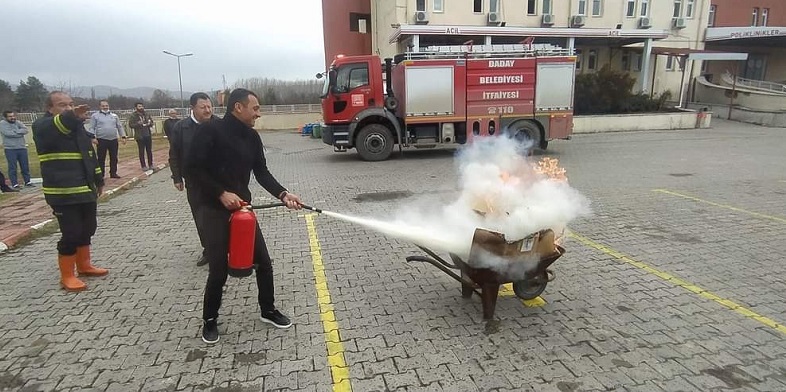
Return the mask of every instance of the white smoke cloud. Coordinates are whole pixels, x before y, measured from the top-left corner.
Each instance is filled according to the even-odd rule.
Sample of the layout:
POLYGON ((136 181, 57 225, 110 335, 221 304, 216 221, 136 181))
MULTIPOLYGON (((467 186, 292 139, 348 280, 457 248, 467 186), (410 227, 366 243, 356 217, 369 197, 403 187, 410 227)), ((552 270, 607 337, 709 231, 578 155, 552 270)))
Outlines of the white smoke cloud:
POLYGON ((433 246, 439 250, 456 254, 464 260, 468 258, 475 228, 482 228, 504 234, 508 241, 519 240, 543 229, 552 229, 557 235, 561 234, 570 222, 579 217, 590 214, 589 201, 565 181, 558 181, 536 171, 534 162, 527 154, 529 147, 512 138, 499 136, 476 139, 459 152, 457 160, 460 194, 458 199, 434 213, 423 209, 402 211, 397 214, 396 224, 418 228, 432 234, 421 240, 413 242, 426 247, 433 246))
POLYGON ((476 268, 490 268, 514 280, 523 278, 525 273, 536 266, 541 255, 531 253, 519 258, 517 263, 510 263, 508 259, 484 251, 473 254, 476 260, 469 259, 474 234, 477 227, 504 234, 508 242, 518 241, 542 230, 552 229, 557 236, 561 235, 568 224, 575 219, 590 213, 589 201, 564 180, 557 180, 535 170, 536 163, 527 154, 529 146, 517 140, 501 136, 483 138, 476 138, 459 152, 456 162, 459 173, 459 197, 452 203, 436 208, 431 204, 399 210, 392 221, 387 222, 326 212, 330 216, 374 229, 387 235, 425 247, 434 251, 452 253, 476 268))

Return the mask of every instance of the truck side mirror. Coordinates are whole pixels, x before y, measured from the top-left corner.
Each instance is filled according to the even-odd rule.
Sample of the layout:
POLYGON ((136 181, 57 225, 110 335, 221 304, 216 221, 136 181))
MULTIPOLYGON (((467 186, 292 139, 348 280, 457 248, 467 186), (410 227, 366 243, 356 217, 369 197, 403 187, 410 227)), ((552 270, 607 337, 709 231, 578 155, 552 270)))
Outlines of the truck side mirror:
POLYGON ((323 76, 324 78, 324 74, 322 73, 318 73, 315 75, 316 79, 321 79, 323 76))

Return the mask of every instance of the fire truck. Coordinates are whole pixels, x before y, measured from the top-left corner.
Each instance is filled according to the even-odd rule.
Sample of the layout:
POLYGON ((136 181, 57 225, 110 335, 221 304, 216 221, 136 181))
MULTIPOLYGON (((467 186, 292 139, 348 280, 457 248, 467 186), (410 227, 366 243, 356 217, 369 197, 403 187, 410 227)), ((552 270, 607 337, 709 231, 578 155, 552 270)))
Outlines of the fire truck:
POLYGON ((322 93, 323 131, 321 139, 339 153, 355 147, 362 160, 378 161, 388 159, 395 146, 421 148, 455 147, 470 142, 474 137, 507 134, 534 148, 546 149, 550 139, 570 139, 572 133, 573 97, 576 59, 571 50, 547 44, 522 43, 505 45, 481 45, 431 46, 417 52, 408 52, 381 61, 377 55, 337 56, 327 72, 322 93))

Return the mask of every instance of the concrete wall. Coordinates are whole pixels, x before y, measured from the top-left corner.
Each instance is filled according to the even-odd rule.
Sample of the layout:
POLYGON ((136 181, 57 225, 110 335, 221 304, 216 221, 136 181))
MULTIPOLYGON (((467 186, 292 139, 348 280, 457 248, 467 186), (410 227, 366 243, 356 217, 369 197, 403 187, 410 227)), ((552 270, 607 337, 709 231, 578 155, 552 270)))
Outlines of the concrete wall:
POLYGON ((651 130, 689 129, 698 128, 709 128, 712 114, 709 112, 701 113, 693 111, 685 111, 685 112, 645 114, 604 115, 582 116, 578 116, 574 117, 574 133, 586 133, 651 130))
POLYGON ((761 10, 765 9, 769 9, 767 24, 769 26, 786 26, 786 3, 782 0, 712 0, 712 4, 716 6, 716 14, 714 27, 725 27, 748 26, 752 26, 752 15, 754 6, 759 8, 759 16, 757 25, 761 25, 762 19, 761 10))
POLYGON ((715 113, 716 116, 720 118, 771 127, 786 128, 786 111, 762 111, 738 107, 734 107, 731 112, 731 117, 729 117, 729 105, 706 103, 701 103, 692 103, 688 105, 689 108, 698 110, 705 108, 715 113))
POLYGON ((259 130, 275 130, 296 129, 307 123, 322 122, 322 117, 321 113, 298 113, 296 114, 266 114, 264 115, 256 121, 255 128, 259 130))
MULTIPOLYGON (((574 133, 585 133, 623 131, 646 130, 679 129, 687 129, 696 128, 698 123, 701 128, 709 128, 712 113, 705 113, 699 122, 699 114, 692 111, 670 113, 608 115, 586 116, 574 116, 574 133)), ((321 122, 321 117, 320 113, 308 113, 304 114, 294 114, 266 115, 257 120, 256 129, 265 130, 275 130, 296 129, 306 123, 321 122)))
MULTIPOLYGON (((740 106, 754 110, 761 111, 786 111, 786 96, 780 94, 776 94, 741 88, 737 88, 734 92, 734 105, 740 106)), ((730 99, 732 92, 732 87, 720 85, 712 84, 706 81, 703 77, 699 77, 696 84, 695 101, 699 102, 726 105, 730 103, 730 99)))
MULTIPOLYGON (((322 5, 324 46, 325 50, 325 70, 329 67, 336 55, 340 54, 349 55, 364 55, 371 54, 372 40, 372 29, 367 28, 365 33, 361 32, 357 25, 353 28, 359 31, 351 31, 350 20, 350 13, 371 14, 371 8, 368 0, 323 0, 322 5)), ((372 26, 373 16, 367 21, 366 26, 372 26)))

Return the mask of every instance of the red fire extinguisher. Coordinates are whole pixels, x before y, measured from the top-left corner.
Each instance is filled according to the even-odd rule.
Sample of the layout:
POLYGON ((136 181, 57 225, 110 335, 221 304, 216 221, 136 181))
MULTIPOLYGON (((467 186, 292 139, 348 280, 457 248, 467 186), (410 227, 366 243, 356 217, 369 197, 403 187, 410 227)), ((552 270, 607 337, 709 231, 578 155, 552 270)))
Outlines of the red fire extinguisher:
POLYGON ((253 264, 255 237, 257 221, 254 213, 249 207, 245 206, 232 213, 230 217, 229 234, 228 263, 228 275, 235 277, 246 277, 252 274, 253 268, 253 264))

